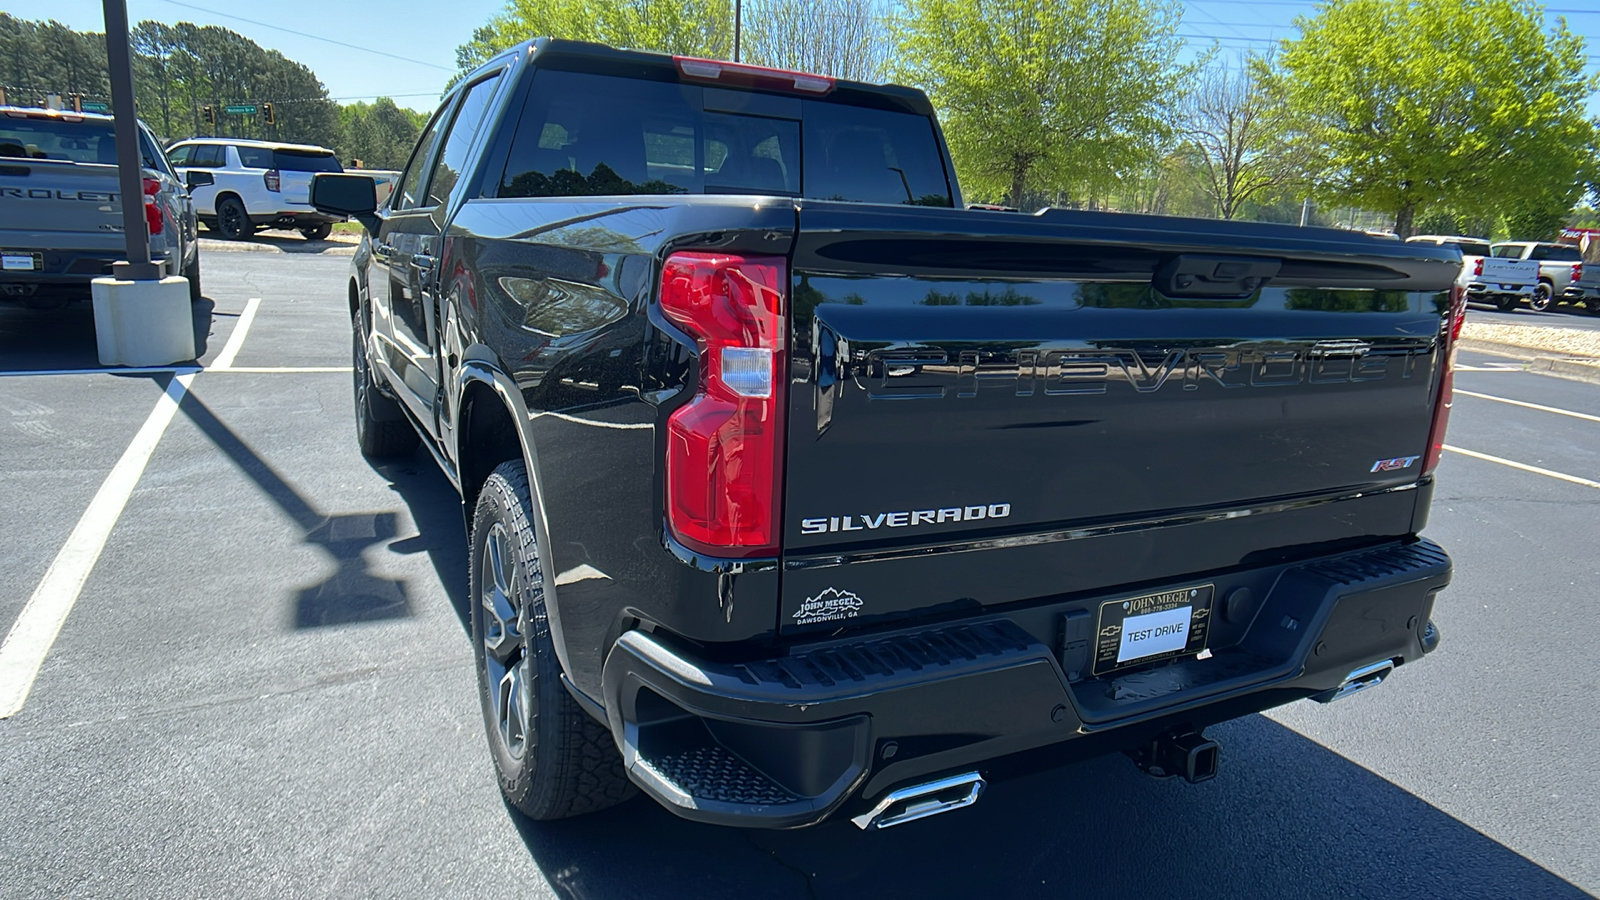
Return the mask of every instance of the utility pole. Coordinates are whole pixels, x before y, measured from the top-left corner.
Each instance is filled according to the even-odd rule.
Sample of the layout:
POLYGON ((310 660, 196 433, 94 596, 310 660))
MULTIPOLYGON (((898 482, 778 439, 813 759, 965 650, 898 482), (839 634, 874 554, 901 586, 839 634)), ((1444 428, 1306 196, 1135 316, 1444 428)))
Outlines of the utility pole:
POLYGON ((113 263, 113 278, 126 281, 158 280, 162 278, 162 266, 151 262, 149 248, 149 236, 144 214, 140 148, 134 97, 125 0, 103 0, 106 41, 124 233, 128 261, 113 263))
POLYGON ((733 57, 733 61, 737 62, 741 61, 741 42, 742 20, 742 0, 735 0, 734 46, 733 57))
POLYGON ((1302 213, 1300 221, 1300 227, 1306 227, 1309 222, 1309 217, 1311 206, 1311 198, 1308 196, 1304 201, 1302 209, 1302 213))

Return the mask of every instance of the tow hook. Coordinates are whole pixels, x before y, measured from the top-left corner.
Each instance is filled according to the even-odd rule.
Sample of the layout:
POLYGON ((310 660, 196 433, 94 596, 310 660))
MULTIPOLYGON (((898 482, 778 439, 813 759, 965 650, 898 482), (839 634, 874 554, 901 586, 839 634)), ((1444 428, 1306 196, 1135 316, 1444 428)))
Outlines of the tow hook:
POLYGON ((1165 735, 1141 747, 1126 752, 1141 771, 1154 777, 1163 778, 1179 775, 1192 784, 1209 780, 1217 775, 1221 746, 1197 731, 1165 735))

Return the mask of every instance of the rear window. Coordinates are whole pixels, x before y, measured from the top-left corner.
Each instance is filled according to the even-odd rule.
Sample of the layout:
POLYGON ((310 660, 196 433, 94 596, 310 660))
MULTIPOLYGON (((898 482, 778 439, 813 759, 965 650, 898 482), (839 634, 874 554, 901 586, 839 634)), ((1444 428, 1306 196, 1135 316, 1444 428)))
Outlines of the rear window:
POLYGON ((251 168, 314 172, 343 172, 342 167, 331 151, 313 151, 244 146, 236 146, 242 167, 251 168))
POLYGON ((1456 241, 1448 241, 1442 243, 1458 247, 1462 255, 1479 256, 1487 257, 1491 255, 1489 245, 1485 243, 1456 241))
POLYGON ((922 116, 805 99, 763 96, 743 105, 745 112, 725 111, 741 105, 724 90, 709 89, 716 101, 707 103, 708 89, 693 85, 547 70, 536 73, 530 102, 522 114, 498 192, 499 197, 573 196, 619 194, 742 194, 796 196, 869 202, 952 206, 932 121, 922 116))
POLYGON ((1561 262, 1579 262, 1582 258, 1579 248, 1575 246, 1565 245, 1539 245, 1534 248, 1533 259, 1561 262))
MULTIPOLYGON (((73 121, 59 118, 49 118, 7 113, 0 116, 0 158, 48 160, 115 165, 117 161, 112 122, 98 119, 73 121)), ((157 160, 157 152, 141 129, 140 138, 143 165, 148 168, 166 170, 157 160)))
POLYGON ((1500 245, 1493 248, 1492 255, 1498 258, 1521 259, 1523 247, 1512 245, 1500 245))

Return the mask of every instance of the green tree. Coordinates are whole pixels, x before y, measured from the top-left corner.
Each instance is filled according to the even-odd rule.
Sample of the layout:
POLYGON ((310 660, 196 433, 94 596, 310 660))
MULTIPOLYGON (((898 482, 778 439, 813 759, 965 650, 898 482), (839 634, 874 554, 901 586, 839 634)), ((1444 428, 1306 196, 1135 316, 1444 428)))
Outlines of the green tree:
POLYGON ((399 169, 403 167, 425 124, 425 115, 398 107, 389 97, 381 97, 371 104, 359 103, 343 105, 340 110, 340 138, 335 146, 340 157, 348 163, 358 158, 366 169, 399 169))
POLYGON ((908 0, 895 26, 896 59, 891 72, 898 80, 925 88, 939 109, 962 181, 976 198, 1006 198, 1011 205, 1022 205, 1031 189, 1085 192, 1092 198, 1114 188, 1117 178, 1153 159, 1171 131, 1171 101, 1190 70, 1178 64, 1180 5, 1174 0, 908 0))
POLYGON ((508 0, 506 7, 485 25, 475 30, 471 40, 457 48, 458 78, 500 51, 522 41, 543 36, 599 42, 623 48, 718 58, 731 58, 733 41, 733 0, 508 0))
POLYGON ((1585 43, 1559 19, 1547 29, 1540 8, 1528 0, 1327 0, 1315 16, 1296 20, 1302 37, 1284 42, 1275 87, 1291 115, 1320 198, 1339 204, 1392 212, 1396 234, 1409 236, 1419 213, 1443 204, 1468 218, 1480 217, 1510 199, 1529 196, 1563 198, 1554 205, 1568 210, 1580 183, 1593 179, 1596 126, 1583 113, 1596 80, 1584 77, 1585 43))

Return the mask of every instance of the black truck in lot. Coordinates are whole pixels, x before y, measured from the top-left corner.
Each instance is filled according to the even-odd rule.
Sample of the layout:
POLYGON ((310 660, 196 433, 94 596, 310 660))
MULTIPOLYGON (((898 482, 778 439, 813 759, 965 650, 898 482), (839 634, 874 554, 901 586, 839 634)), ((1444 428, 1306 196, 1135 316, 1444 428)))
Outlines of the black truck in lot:
POLYGON ((1334 700, 1376 685, 1438 644, 1430 611, 1452 574, 1448 555, 1422 537, 1450 406, 1452 345, 1462 314, 1456 250, 1329 230, 1106 213, 966 210, 932 106, 919 90, 541 38, 498 56, 458 83, 432 118, 390 198, 378 209, 370 178, 319 174, 314 204, 366 225, 349 281, 358 441, 370 458, 429 451, 461 492, 468 536, 471 627, 490 751, 506 799, 535 819, 599 810, 640 790, 687 819, 776 829, 847 817, 863 828, 887 827, 970 805, 997 774, 1122 750, 1149 773, 1205 780, 1219 763, 1205 726, 1300 699, 1334 700))

